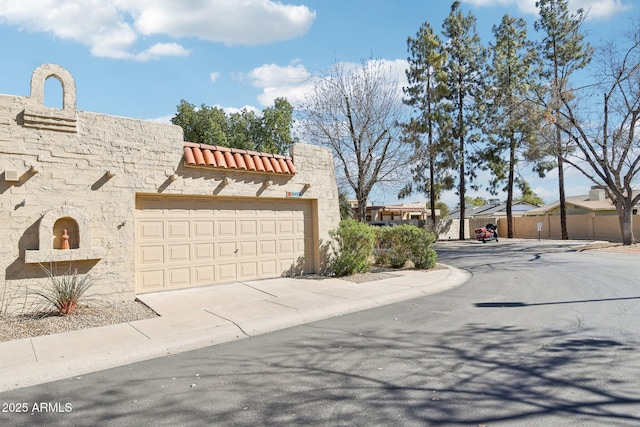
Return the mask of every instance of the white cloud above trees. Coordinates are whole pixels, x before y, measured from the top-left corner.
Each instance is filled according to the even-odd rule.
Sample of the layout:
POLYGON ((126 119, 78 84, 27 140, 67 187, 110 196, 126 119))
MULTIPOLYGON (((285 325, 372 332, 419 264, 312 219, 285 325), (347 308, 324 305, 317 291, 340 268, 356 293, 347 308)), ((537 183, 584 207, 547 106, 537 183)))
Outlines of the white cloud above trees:
MULTIPOLYGON (((587 13, 587 20, 604 20, 618 14, 632 10, 634 8, 632 0, 569 0, 569 6, 571 10, 584 9, 587 13)), ((465 3, 480 7, 503 6, 515 5, 522 13, 533 14, 537 14, 537 9, 535 5, 537 0, 461 0, 465 3)))
POLYGON ((316 14, 305 6, 288 5, 272 0, 211 0, 207 1, 161 0, 39 0, 34 8, 34 2, 10 0, 0 0, 0 24, 16 26, 25 31, 50 33, 61 39, 71 40, 87 45, 94 56, 130 60, 147 61, 167 56, 186 56, 190 51, 176 42, 160 42, 140 48, 146 39, 156 35, 163 38, 179 39, 192 37, 208 41, 233 45, 252 45, 267 44, 299 37, 307 32, 315 20, 316 14))
MULTIPOLYGON (((246 74, 236 77, 239 79, 249 81, 253 86, 263 90, 258 97, 259 103, 264 106, 272 105, 274 100, 279 97, 285 97, 293 106, 300 106, 313 87, 317 79, 323 77, 323 72, 312 72, 303 65, 298 63, 288 65, 266 64, 256 68, 246 74)), ((402 96, 402 87, 407 85, 405 71, 408 65, 405 60, 381 60, 389 72, 389 78, 393 79, 398 81, 398 93, 399 103, 402 96)), ((344 69, 356 69, 367 66, 370 62, 358 63, 342 62, 338 64, 344 69)))

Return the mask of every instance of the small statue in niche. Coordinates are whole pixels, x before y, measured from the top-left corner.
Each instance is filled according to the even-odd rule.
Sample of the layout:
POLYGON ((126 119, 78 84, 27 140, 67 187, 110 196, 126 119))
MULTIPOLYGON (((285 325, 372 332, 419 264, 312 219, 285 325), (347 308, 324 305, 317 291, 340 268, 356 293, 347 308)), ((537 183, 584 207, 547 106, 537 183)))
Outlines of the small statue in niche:
POLYGON ((66 229, 63 230, 62 240, 62 244, 61 249, 70 249, 69 240, 69 236, 66 229))

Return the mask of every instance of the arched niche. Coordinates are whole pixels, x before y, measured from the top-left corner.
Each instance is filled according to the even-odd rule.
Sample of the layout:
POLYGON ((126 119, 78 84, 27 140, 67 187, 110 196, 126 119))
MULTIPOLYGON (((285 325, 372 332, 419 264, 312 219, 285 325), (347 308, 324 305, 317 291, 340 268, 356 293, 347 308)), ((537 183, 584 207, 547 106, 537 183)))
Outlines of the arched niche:
POLYGON ((28 104, 25 107, 23 114, 23 124, 25 127, 75 133, 77 129, 76 92, 75 82, 71 74, 64 68, 56 64, 43 64, 34 70, 31 79, 31 91, 28 104), (62 89, 62 109, 44 106, 45 96, 45 81, 50 78, 55 78, 60 82, 62 89))
POLYGON ((25 263, 31 263, 99 259, 104 256, 104 249, 92 247, 90 219, 83 210, 73 206, 64 205, 50 210, 41 218, 38 231, 39 250, 25 250, 25 263), (69 237, 70 249, 62 249, 62 235, 65 228, 69 237))

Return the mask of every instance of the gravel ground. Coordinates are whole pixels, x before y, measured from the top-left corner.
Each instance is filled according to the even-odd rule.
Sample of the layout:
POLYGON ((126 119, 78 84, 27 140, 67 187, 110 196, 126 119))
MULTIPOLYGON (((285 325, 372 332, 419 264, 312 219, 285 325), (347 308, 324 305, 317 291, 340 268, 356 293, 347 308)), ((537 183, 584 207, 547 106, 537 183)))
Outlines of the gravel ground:
POLYGON ((158 315, 147 306, 137 301, 125 301, 118 303, 105 303, 86 305, 80 305, 72 314, 65 316, 60 316, 53 312, 39 312, 21 315, 8 315, 0 316, 0 342, 70 331, 127 322, 155 317, 158 315))

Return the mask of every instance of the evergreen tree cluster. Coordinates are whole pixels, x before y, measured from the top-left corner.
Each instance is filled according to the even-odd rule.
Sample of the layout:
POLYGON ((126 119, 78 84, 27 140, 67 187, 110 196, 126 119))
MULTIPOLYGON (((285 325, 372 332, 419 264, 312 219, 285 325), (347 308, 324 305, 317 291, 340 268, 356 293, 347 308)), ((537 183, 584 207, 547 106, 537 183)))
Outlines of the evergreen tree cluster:
MULTIPOLYGON (((459 1, 454 1, 438 35, 428 21, 423 24, 415 36, 407 39, 409 67, 406 72, 409 85, 404 90, 406 104, 413 108, 413 118, 404 124, 405 140, 414 145, 413 168, 413 181, 400 191, 399 198, 415 192, 423 193, 429 198, 433 213, 443 190, 455 189, 459 197, 460 219, 460 239, 464 239, 465 200, 469 189, 477 190, 481 184, 477 182, 478 170, 490 171, 492 177, 487 187, 489 193, 507 192, 508 238, 513 236, 512 207, 519 189, 521 200, 540 201, 520 172, 520 166, 526 164, 542 175, 557 167, 562 178, 562 153, 569 151, 558 129, 549 130, 549 118, 559 115, 550 105, 560 106, 552 101, 557 94, 570 92, 569 79, 571 73, 588 65, 592 49, 584 41, 580 29, 585 16, 581 9, 574 14, 568 13, 567 0, 541 0, 536 3, 541 15, 533 27, 541 33, 541 40, 535 43, 528 38, 527 23, 524 19, 505 15, 499 25, 493 27, 493 41, 483 44, 476 30, 476 18, 471 12, 463 14, 459 1)), ((563 184, 561 180, 560 193, 563 198, 563 184)))

